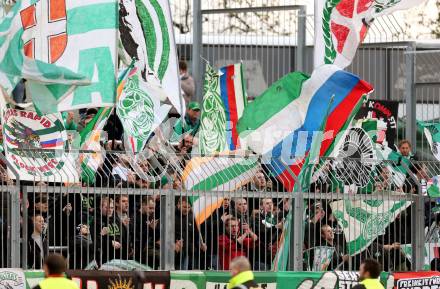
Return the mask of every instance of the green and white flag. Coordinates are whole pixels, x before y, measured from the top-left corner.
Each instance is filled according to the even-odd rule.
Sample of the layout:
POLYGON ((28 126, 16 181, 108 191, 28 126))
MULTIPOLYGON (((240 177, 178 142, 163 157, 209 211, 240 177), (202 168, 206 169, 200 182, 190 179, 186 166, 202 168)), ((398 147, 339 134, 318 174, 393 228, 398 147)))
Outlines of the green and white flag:
MULTIPOLYGON (((105 157, 105 151, 101 146, 100 142, 102 137, 103 130, 109 118, 113 111, 113 107, 101 107, 95 116, 80 133, 80 149, 83 151, 95 151, 92 153, 87 153, 81 152, 79 156, 79 162, 81 170, 81 174, 82 182, 86 183, 90 185, 95 183, 96 173, 100 166, 104 163, 105 157)), ((127 81, 129 74, 133 67, 133 62, 129 67, 121 71, 118 82, 118 93, 117 98, 119 98, 127 81)))
POLYGON ((2 18, 0 24, 0 84, 9 95, 20 80, 24 78, 37 83, 51 84, 53 89, 55 84, 64 84, 68 89, 73 85, 85 85, 90 83, 87 75, 72 68, 61 62, 56 61, 64 54, 67 44, 68 27, 66 17, 65 5, 64 1, 47 1, 23 0, 17 2, 5 17, 2 18), (49 6, 51 2, 56 2, 58 5, 49 6), (58 2, 62 2, 62 6, 58 2))
POLYGON ((423 128, 426 138, 431 148, 431 150, 435 158, 439 161, 440 161, 440 123, 428 123, 420 121, 418 121, 418 126, 422 128, 423 128))
POLYGON ((327 271, 327 269, 332 259, 335 252, 335 248, 334 247, 322 246, 318 246, 313 248, 312 248, 314 252, 314 256, 313 260, 312 271, 316 271, 320 272, 327 271))
MULTIPOLYGON (((47 115, 40 117, 35 111, 18 110, 10 108, 2 109, 3 140, 6 158, 15 168, 19 175, 21 180, 51 182, 58 182, 75 183, 79 180, 73 155, 65 151, 68 146, 68 141, 67 134, 64 127, 64 122, 60 113, 47 115)), ((11 178, 15 179, 16 177, 8 168, 8 173, 11 178)))
POLYGON ((257 156, 246 157, 231 155, 219 155, 208 157, 193 157, 186 166, 182 174, 182 181, 185 189, 194 192, 191 198, 195 220, 198 226, 201 224, 221 205, 223 198, 214 192, 227 192, 234 191, 241 188, 250 182, 257 171, 260 169, 257 156), (197 196, 196 191, 201 192, 211 192, 205 196, 197 196))
POLYGON ((31 80, 26 83, 27 92, 31 97, 37 112, 41 114, 92 107, 114 106, 116 93, 116 56, 118 19, 117 6, 118 0, 50 0, 44 1, 26 0, 30 6, 36 14, 28 19, 30 27, 25 29, 21 38, 25 43, 25 53, 39 60, 52 63, 66 68, 85 76, 89 81, 89 85, 78 87, 67 85, 47 85, 31 80), (26 43, 35 43, 32 47, 26 43), (34 56, 30 51, 35 50, 34 56))
POLYGON ((200 127, 199 140, 200 154, 209 155, 215 152, 223 152, 226 148, 226 116, 220 93, 220 75, 218 71, 208 64, 207 63, 206 68, 204 84, 203 109, 201 113, 200 122, 200 127))
POLYGON ((173 24, 168 0, 121 0, 119 4, 120 21, 119 26, 123 57, 127 65, 133 59, 137 60, 143 80, 162 87, 171 103, 181 115, 185 113, 185 102, 182 96, 179 84, 179 75, 177 59, 176 47, 174 39, 173 24))
POLYGON ((347 250, 350 255, 355 255, 363 251, 379 236, 383 235, 386 229, 396 218, 399 214, 411 205, 411 202, 403 201, 362 200, 351 201, 341 200, 330 203, 331 209, 338 223, 342 227, 347 243, 347 250))
POLYGON ((91 185, 95 183, 96 173, 100 166, 104 163, 105 157, 105 150, 102 148, 100 143, 104 127, 113 110, 113 107, 101 107, 95 116, 80 133, 80 149, 86 151, 95 151, 92 153, 80 153, 79 158, 79 162, 81 170, 81 178, 84 183, 91 185))
POLYGON ((125 148, 129 150, 133 153, 138 153, 143 149, 151 134, 163 121, 166 118, 171 106, 165 104, 161 105, 161 100, 166 100, 166 94, 161 88, 142 80, 140 69, 134 68, 129 75, 126 83, 118 100, 116 107, 117 114, 124 128, 125 148))
MULTIPOLYGON (((431 270, 431 264, 432 260, 436 258, 440 258, 439 250, 440 248, 440 244, 438 243, 425 243, 424 252, 424 262, 422 271, 423 270, 431 270)), ((412 262, 412 244, 402 244, 401 247, 402 251, 405 255, 409 262, 412 262)))

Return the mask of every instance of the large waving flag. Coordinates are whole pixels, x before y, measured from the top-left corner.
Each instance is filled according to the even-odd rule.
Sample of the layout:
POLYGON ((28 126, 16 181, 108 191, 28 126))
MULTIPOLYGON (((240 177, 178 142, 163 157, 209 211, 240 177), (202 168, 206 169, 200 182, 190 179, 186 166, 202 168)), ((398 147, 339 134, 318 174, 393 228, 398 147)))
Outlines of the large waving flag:
POLYGON ((284 77, 278 81, 252 103, 248 105, 242 117, 239 121, 237 129, 239 133, 241 141, 258 154, 264 155, 264 159, 271 161, 271 171, 284 185, 287 189, 292 190, 296 182, 286 166, 287 164, 296 176, 300 173, 304 159, 311 148, 316 132, 321 131, 321 126, 325 123, 324 136, 332 133, 333 137, 324 139, 319 149, 319 156, 327 155, 333 149, 335 136, 349 124, 357 111, 362 104, 363 96, 369 94, 373 89, 371 85, 354 75, 344 71, 333 65, 324 65, 314 71, 310 78, 301 73, 295 72, 284 77))
POLYGON ((216 191, 221 192, 234 191, 242 187, 250 182, 257 171, 260 169, 257 157, 243 157, 231 155, 221 155, 209 157, 198 157, 192 158, 185 168, 182 175, 182 180, 185 190, 194 191, 194 196, 191 196, 191 200, 196 223, 199 227, 222 203, 224 194, 215 194, 216 191), (210 195, 204 196, 196 196, 197 192, 210 192, 210 195))
POLYGON ((358 200, 356 201, 341 200, 330 203, 333 214, 343 230, 347 243, 347 250, 349 255, 356 255, 364 250, 379 236, 383 235, 386 229, 396 218, 403 211, 411 205, 411 202, 405 201, 358 200))
POLYGON ((166 100, 166 93, 160 88, 143 81, 139 69, 134 68, 129 74, 121 94, 117 101, 116 110, 118 116, 124 128, 125 147, 133 153, 138 153, 143 149, 151 134, 163 121, 166 118, 171 106, 166 104, 161 105, 160 101, 166 100))
POLYGON ((65 67, 86 77, 90 80, 90 85, 75 87, 68 85, 46 85, 31 79, 27 83, 27 92, 31 97, 37 112, 41 114, 91 107, 101 107, 114 105, 116 92, 116 55, 118 18, 116 0, 79 0, 75 1, 55 0, 38 1, 24 0, 19 2, 21 6, 19 10, 23 23, 23 32, 21 38, 24 43, 24 52, 28 57, 65 67))
POLYGON ((119 7, 120 19, 120 24, 119 28, 120 32, 123 51, 128 63, 132 59, 136 59, 138 63, 144 81, 150 82, 155 81, 155 84, 163 88, 171 103, 181 115, 185 113, 185 102, 181 94, 181 89, 179 86, 179 78, 177 62, 177 56, 173 30, 173 24, 168 0, 127 0, 125 1, 120 1, 119 7))
POLYGON ((205 76, 203 107, 201 118, 201 127, 199 136, 200 142, 200 152, 203 154, 209 154, 226 150, 235 150, 239 148, 239 140, 237 130, 237 124, 239 119, 242 115, 247 102, 245 89, 243 81, 243 71, 242 64, 236 64, 223 67, 218 71, 214 70, 211 66, 207 65, 207 70, 205 76))
POLYGON ((67 34, 66 13, 62 6, 55 5, 53 9, 48 10, 48 2, 56 2, 54 1, 36 1, 25 0, 17 2, 10 12, 3 18, 0 24, 0 84, 9 95, 16 85, 22 78, 47 84, 56 84, 83 85, 91 83, 84 73, 77 73, 72 71, 70 67, 56 61, 64 52, 67 42, 67 34), (43 21, 40 17, 43 13, 47 17, 43 20, 50 23, 42 29, 43 21), (50 21, 55 20, 59 20, 56 25, 51 25, 50 21))
POLYGON ((321 0, 315 1, 317 14, 315 16, 315 39, 314 62, 315 68, 323 64, 334 64, 342 68, 344 68, 351 64, 354 57, 359 46, 364 39, 368 30, 369 24, 377 17, 389 14, 397 10, 407 9, 425 2, 425 0, 321 0))

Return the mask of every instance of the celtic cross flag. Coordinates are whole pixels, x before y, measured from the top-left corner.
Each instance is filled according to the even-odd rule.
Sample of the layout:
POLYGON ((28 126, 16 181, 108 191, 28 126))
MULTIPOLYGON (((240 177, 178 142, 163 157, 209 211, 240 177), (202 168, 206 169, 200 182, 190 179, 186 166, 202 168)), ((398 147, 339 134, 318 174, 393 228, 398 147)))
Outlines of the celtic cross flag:
POLYGON ((134 153, 141 152, 152 132, 162 123, 171 107, 165 104, 161 105, 160 101, 165 100, 166 96, 161 88, 142 80, 141 69, 134 68, 129 75, 116 106, 116 111, 124 128, 124 132, 125 148, 134 153))

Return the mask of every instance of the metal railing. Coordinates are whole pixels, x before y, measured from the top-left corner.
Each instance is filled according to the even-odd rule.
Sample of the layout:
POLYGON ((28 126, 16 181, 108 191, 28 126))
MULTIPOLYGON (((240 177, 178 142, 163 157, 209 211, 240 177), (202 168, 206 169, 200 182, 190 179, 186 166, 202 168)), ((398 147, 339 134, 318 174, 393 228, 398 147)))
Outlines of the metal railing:
POLYGON ((434 266, 438 263, 436 251, 439 246, 439 201, 435 194, 440 168, 439 162, 426 162, 396 163, 388 161, 322 158, 317 163, 308 165, 312 172, 309 182, 292 174, 297 185, 293 193, 286 191, 281 181, 275 177, 269 163, 253 155, 218 155, 206 157, 186 154, 167 154, 159 152, 130 156, 123 152, 107 152, 93 182, 79 169, 78 162, 91 152, 62 153, 56 155, 40 151, 21 151, 15 158, 27 163, 28 169, 40 166, 51 158, 74 163, 52 170, 52 174, 35 175, 33 179, 17 179, 15 165, 4 161, 0 213, 2 241, 0 245, 1 265, 37 269, 41 268, 41 260, 50 252, 57 252, 67 256, 71 269, 99 268, 123 262, 127 266, 147 266, 153 269, 175 269, 180 270, 203 269, 225 270, 234 256, 244 255, 250 258, 255 270, 275 270, 281 259, 286 258, 289 270, 357 270, 361 259, 371 257, 380 260, 387 271, 418 269, 434 266))

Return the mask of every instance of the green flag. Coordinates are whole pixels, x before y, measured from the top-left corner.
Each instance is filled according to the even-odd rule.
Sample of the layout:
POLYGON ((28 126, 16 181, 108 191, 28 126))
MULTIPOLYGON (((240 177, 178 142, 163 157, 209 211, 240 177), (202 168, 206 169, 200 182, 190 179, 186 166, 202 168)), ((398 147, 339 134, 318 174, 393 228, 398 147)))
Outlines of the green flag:
POLYGON ((350 255, 354 255, 359 253, 366 249, 377 237, 384 234, 386 229, 395 219, 400 213, 410 206, 411 202, 405 201, 359 200, 353 201, 341 200, 330 203, 333 214, 342 228, 347 242, 347 250, 350 255))
MULTIPOLYGON (((31 57, 46 62, 61 66, 82 75, 89 80, 88 85, 76 87, 65 81, 43 83, 37 79, 24 77, 29 80, 26 84, 26 91, 33 101, 36 111, 42 114, 92 107, 114 106, 116 91, 116 57, 118 17, 117 8, 118 0, 61 1, 66 4, 48 8, 49 1, 38 1, 32 0, 33 5, 26 7, 15 8, 20 15, 26 14, 27 9, 34 7, 34 19, 31 11, 28 21, 35 19, 34 27, 24 28, 21 38, 25 41, 24 50, 28 54, 27 61, 31 57), (30 47, 26 41, 32 41, 35 45, 30 47), (48 38, 50 44, 45 44, 48 38), (32 55, 31 50, 36 52, 32 55), (52 22, 51 17, 55 18, 52 22)), ((47 64, 37 67, 47 74, 52 72, 47 68, 47 64)), ((65 78, 64 74, 60 75, 65 78)))
POLYGON ((431 148, 431 150, 435 158, 439 161, 440 161, 440 123, 430 123, 419 121, 417 122, 419 127, 423 128, 425 135, 426 138, 431 148))
POLYGON ((63 63, 56 63, 53 61, 58 55, 65 44, 65 40, 62 35, 66 35, 66 17, 65 12, 60 14, 61 19, 57 28, 61 34, 47 40, 51 36, 49 32, 39 30, 41 17, 48 16, 45 20, 50 19, 47 11, 48 1, 30 1, 34 5, 29 5, 29 1, 18 1, 13 7, 11 11, 1 20, 0 27, 0 82, 9 95, 20 80, 24 78, 37 83, 52 84, 65 84, 68 89, 72 85, 85 85, 91 82, 84 73, 74 71, 63 63), (42 39, 44 33, 48 34, 42 39))

